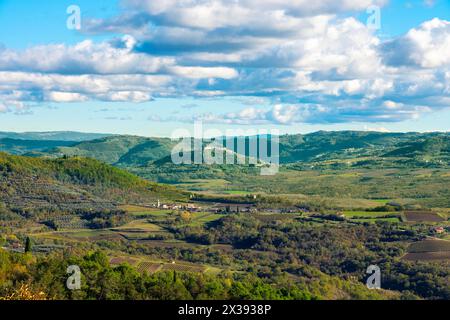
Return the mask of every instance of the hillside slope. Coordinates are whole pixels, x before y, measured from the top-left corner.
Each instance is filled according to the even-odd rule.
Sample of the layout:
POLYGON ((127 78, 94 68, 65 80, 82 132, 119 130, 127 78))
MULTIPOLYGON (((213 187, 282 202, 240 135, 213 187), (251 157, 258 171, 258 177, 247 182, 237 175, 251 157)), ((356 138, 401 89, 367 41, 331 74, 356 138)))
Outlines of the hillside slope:
POLYGON ((17 155, 22 155, 28 153, 44 152, 50 149, 65 146, 69 147, 74 145, 78 142, 72 141, 48 140, 29 140, 6 138, 0 138, 0 151, 6 152, 17 155))
POLYGON ((125 171, 92 159, 82 158, 43 159, 9 155, 4 153, 0 153, 0 200, 10 207, 21 208, 56 208, 66 210, 84 209, 94 207, 98 208, 111 207, 118 203, 135 202, 151 203, 159 199, 182 200, 186 199, 186 195, 172 187, 159 185, 139 178, 125 171))
POLYGON ((0 131, 0 139, 7 138, 19 140, 27 140, 50 141, 62 141, 77 142, 86 141, 103 138, 103 137, 112 136, 110 134, 87 133, 68 131, 40 132, 25 132, 21 133, 0 131))
MULTIPOLYGON (((360 157, 372 157, 387 158, 396 156, 410 158, 428 156, 432 158, 436 156, 449 156, 450 133, 390 133, 350 131, 328 132, 320 131, 304 135, 282 135, 279 140, 280 163, 284 164, 288 163, 322 161, 333 159, 342 159, 360 157)), ((76 144, 72 146, 58 147, 48 153, 54 156, 75 155, 95 158, 108 163, 126 167, 146 166, 157 161, 165 161, 170 155, 172 149, 177 143, 167 138, 146 138, 130 136, 114 136, 76 144)), ((249 140, 255 139, 255 137, 246 138, 247 152, 249 140)), ((239 151, 236 146, 233 151, 237 153, 239 151)), ((232 138, 228 138, 224 141, 228 142, 232 138)))
POLYGON ((149 162, 158 160, 170 154, 173 147, 176 143, 167 138, 148 138, 133 136, 113 136, 80 143, 74 145, 70 147, 61 147, 51 150, 50 154, 55 155, 81 156, 94 158, 107 163, 126 166, 131 165, 145 165, 149 162))

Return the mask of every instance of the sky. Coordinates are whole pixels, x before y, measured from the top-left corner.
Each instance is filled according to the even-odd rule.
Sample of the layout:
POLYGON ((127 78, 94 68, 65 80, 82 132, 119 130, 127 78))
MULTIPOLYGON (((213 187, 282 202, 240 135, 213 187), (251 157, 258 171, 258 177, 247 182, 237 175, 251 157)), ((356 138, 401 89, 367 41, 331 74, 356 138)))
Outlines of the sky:
POLYGON ((194 122, 202 122, 206 128, 214 128, 224 132, 228 129, 277 129, 282 133, 303 133, 321 130, 434 131, 450 131, 450 0, 318 0, 314 1, 298 0, 69 0, 0 0, 0 131, 74 131, 128 134, 147 136, 168 136, 181 127, 192 131, 194 122))

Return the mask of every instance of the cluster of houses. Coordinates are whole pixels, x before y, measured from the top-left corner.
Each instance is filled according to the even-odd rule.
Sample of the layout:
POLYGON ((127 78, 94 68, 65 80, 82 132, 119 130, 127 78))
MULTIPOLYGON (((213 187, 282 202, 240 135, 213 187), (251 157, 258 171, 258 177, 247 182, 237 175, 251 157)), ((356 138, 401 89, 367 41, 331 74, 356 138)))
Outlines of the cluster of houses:
POLYGON ((251 213, 257 212, 257 207, 253 204, 234 204, 222 203, 218 203, 208 209, 211 211, 217 213, 251 213))
MULTIPOLYGON (((190 212, 197 212, 202 211, 202 212, 225 213, 255 213, 259 211, 255 203, 225 203, 221 202, 210 205, 203 207, 190 203, 188 204, 164 204, 159 200, 151 206, 153 207, 165 210, 182 210, 190 212)), ((269 213, 288 213, 309 212, 309 208, 289 207, 283 208, 271 208, 263 209, 264 212, 269 213)))
POLYGON ((197 212, 201 210, 201 208, 193 204, 165 204, 161 203, 159 199, 158 200, 153 206, 153 207, 165 210, 182 210, 192 212, 197 212))

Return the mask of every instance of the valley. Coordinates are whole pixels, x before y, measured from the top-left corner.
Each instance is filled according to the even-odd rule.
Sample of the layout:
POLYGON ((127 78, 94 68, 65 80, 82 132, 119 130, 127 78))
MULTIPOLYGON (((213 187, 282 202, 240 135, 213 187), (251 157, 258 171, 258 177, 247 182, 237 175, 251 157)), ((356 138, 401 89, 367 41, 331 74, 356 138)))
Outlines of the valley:
POLYGON ((109 292, 104 298, 137 299, 230 299, 448 299, 450 295, 450 201, 449 134, 404 134, 354 133, 350 136, 320 132, 309 136, 282 136, 280 150, 282 161, 279 174, 272 176, 261 176, 257 167, 250 165, 174 165, 168 160, 172 144, 171 140, 124 136, 107 136, 94 140, 57 143, 53 140, 39 140, 47 149, 30 142, 17 144, 17 149, 0 154, 0 259, 2 283, 0 293, 7 295, 28 278, 31 291, 44 292, 48 298, 99 298, 98 292, 109 292), (58 282, 65 270, 58 267, 73 260, 91 272, 85 275, 86 286, 78 293, 69 292, 58 282), (373 292, 365 287, 366 267, 377 264, 383 272, 383 290, 373 292), (110 284, 106 285, 99 277, 108 277, 110 284), (22 273, 8 272, 18 267, 22 273))

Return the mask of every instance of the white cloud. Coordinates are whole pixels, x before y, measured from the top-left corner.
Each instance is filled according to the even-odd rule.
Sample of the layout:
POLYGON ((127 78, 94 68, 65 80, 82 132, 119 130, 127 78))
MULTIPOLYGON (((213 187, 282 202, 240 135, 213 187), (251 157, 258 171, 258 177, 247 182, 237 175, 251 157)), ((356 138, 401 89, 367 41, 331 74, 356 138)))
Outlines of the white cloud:
POLYGON ((168 76, 158 75, 69 75, 16 72, 0 72, 0 92, 8 92, 12 90, 13 94, 3 95, 5 100, 10 101, 36 101, 71 102, 91 100, 118 101, 122 101, 141 102, 151 100, 151 94, 159 95, 164 94, 170 95, 170 85, 172 78, 168 76))
POLYGON ((235 69, 223 67, 193 67, 179 66, 175 66, 168 69, 175 75, 181 76, 186 78, 195 79, 202 79, 208 78, 208 80, 211 78, 231 79, 235 78, 239 75, 235 69))
POLYGON ((372 5, 383 5, 387 2, 383 0, 323 0, 319 1, 299 0, 246 0, 240 1, 218 0, 188 0, 184 1, 168 0, 155 1, 151 0, 125 0, 127 5, 134 9, 145 12, 163 25, 176 25, 184 27, 213 30, 212 29, 236 27, 240 28, 247 27, 258 30, 277 29, 295 26, 296 19, 312 16, 334 14, 351 11, 362 11, 372 5))
POLYGON ((236 77, 237 73, 235 69, 224 67, 189 67, 176 65, 176 59, 171 57, 157 57, 142 53, 137 53, 132 50, 136 40, 130 36, 124 36, 119 45, 124 45, 124 47, 114 47, 111 42, 94 43, 90 40, 83 41, 73 46, 68 47, 62 44, 31 47, 22 52, 18 52, 6 49, 1 52, 0 59, 0 70, 66 74, 99 74, 103 75, 114 74, 172 74, 183 77, 197 79, 214 77, 228 79, 236 77))
POLYGON ((450 22, 438 19, 428 21, 397 38, 384 42, 363 23, 347 15, 352 12, 363 12, 371 5, 385 5, 385 0, 318 0, 242 0, 238 1, 212 0, 125 0, 123 13, 111 19, 86 21, 86 31, 96 32, 130 33, 121 38, 98 43, 88 40, 70 46, 61 44, 36 46, 22 51, 0 48, 0 96, 3 105, 9 106, 42 101, 65 102, 94 100, 144 102, 160 97, 184 97, 211 98, 229 96, 265 99, 271 108, 246 107, 241 112, 203 115, 211 121, 290 124, 303 121, 308 122, 357 121, 366 118, 370 121, 400 121, 429 111, 449 107, 450 83, 450 22))
POLYGON ((319 106, 305 105, 284 105, 278 104, 268 109, 266 108, 258 108, 254 107, 246 108, 238 112, 227 113, 221 115, 209 113, 201 115, 197 119, 207 123, 243 124, 251 124, 253 125, 275 123, 285 125, 302 122, 308 122, 310 117, 315 113, 320 113, 325 110, 319 106))
POLYGON ((0 70, 37 72, 50 73, 73 74, 110 74, 139 73, 148 74, 160 72, 165 67, 175 64, 174 58, 156 57, 148 55, 135 53, 131 51, 133 42, 130 37, 124 37, 123 42, 127 47, 121 48, 116 48, 109 42, 95 43, 90 40, 83 41, 73 46, 66 46, 62 44, 52 45, 45 45, 32 47, 21 52, 5 49, 0 56, 0 70))
POLYGON ((388 42, 384 45, 384 56, 387 63, 396 66, 403 66, 427 68, 438 68, 450 65, 450 22, 436 18, 422 24, 417 28, 412 29, 404 36, 388 42))
POLYGON ((88 97, 87 96, 72 92, 64 92, 48 91, 50 92, 45 92, 45 99, 46 101, 57 102, 78 102, 87 101, 88 97))

